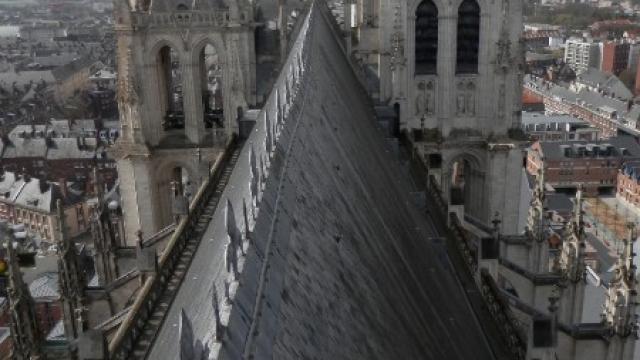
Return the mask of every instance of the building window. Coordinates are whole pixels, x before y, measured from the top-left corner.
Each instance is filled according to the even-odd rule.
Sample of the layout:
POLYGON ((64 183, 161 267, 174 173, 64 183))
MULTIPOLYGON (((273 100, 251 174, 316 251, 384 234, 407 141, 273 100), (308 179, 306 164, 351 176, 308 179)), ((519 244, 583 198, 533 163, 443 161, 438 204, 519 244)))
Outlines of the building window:
POLYGON ((475 0, 464 0, 460 5, 458 11, 457 42, 456 74, 476 74, 478 70, 479 32, 480 34, 480 8, 478 4, 475 0))
POLYGON ((421 2, 416 11, 415 36, 415 74, 435 74, 437 71, 438 32, 438 10, 432 0, 425 0, 421 2))

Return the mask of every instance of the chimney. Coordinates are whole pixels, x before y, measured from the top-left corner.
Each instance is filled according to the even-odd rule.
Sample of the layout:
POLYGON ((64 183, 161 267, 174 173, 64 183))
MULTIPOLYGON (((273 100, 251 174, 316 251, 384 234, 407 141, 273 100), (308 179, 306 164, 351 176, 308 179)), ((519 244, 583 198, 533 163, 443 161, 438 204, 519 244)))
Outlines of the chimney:
POLYGON ((58 182, 59 182, 59 185, 62 197, 65 199, 67 198, 68 192, 67 186, 67 182, 65 178, 60 178, 58 182))
POLYGON ((88 196, 95 195, 94 192, 95 186, 93 178, 90 175, 89 177, 85 179, 85 184, 84 182, 85 188, 85 195, 88 196))
POLYGON ((39 179, 39 185, 40 191, 41 193, 45 193, 49 188, 49 183, 45 176, 44 178, 39 179))

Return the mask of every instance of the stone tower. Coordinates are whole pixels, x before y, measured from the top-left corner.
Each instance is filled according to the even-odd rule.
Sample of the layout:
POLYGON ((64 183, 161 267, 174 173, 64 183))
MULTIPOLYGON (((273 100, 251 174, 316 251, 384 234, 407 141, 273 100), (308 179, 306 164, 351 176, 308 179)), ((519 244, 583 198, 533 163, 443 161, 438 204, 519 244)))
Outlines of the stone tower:
POLYGON ((559 285, 561 292, 561 296, 559 304, 559 320, 565 323, 573 324, 580 323, 582 315, 586 282, 585 277, 586 266, 585 261, 586 237, 583 216, 582 189, 579 189, 576 195, 572 220, 564 226, 563 244, 557 262, 556 271, 562 276, 559 285))
POLYGON ((18 262, 16 252, 13 246, 14 240, 13 233, 7 229, 7 222, 0 222, 0 236, 3 236, 2 243, 6 246, 8 265, 8 297, 10 309, 11 321, 11 336, 13 340, 12 358, 20 360, 25 359, 39 359, 41 355, 40 347, 43 340, 39 327, 35 311, 35 303, 29 291, 27 284, 24 283, 18 262))
POLYGON ((80 267, 80 261, 74 243, 69 237, 66 230, 65 216, 61 200, 57 199, 57 206, 58 230, 60 233, 60 241, 58 245, 58 276, 65 333, 67 339, 77 339, 84 332, 86 325, 86 320, 84 298, 84 290, 86 283, 82 270, 80 267))
POLYGON ((358 0, 354 17, 358 42, 354 46, 354 55, 364 64, 378 73, 380 86, 371 94, 382 103, 394 107, 398 118, 395 129, 405 131, 429 169, 429 174, 435 176, 450 204, 462 208, 467 220, 488 228, 495 213, 499 213, 503 233, 516 233, 519 214, 518 204, 523 156, 520 132, 521 86, 524 59, 520 40, 522 24, 522 0, 451 0, 358 0))
POLYGON ((125 240, 128 245, 133 245, 139 230, 148 236, 172 223, 170 182, 180 183, 179 192, 192 196, 229 136, 238 130, 238 118, 247 107, 255 103, 256 93, 254 34, 254 9, 248 1, 202 0, 116 0, 114 9, 116 22, 118 75, 118 100, 121 125, 121 136, 114 152, 117 161, 125 222, 125 240))
POLYGON ((107 286, 117 279, 118 275, 116 257, 116 247, 120 244, 119 240, 122 236, 121 217, 119 213, 119 204, 116 200, 105 203, 105 197, 101 180, 95 169, 93 175, 95 187, 96 203, 92 211, 90 222, 91 233, 95 248, 94 262, 99 286, 107 286))

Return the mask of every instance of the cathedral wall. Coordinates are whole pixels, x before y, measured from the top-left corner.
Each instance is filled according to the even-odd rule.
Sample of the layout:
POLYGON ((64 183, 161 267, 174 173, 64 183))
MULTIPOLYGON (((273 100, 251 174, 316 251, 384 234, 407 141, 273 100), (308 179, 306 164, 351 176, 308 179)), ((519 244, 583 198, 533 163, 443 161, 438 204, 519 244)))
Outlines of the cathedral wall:
POLYGON ((529 261, 530 253, 530 248, 522 245, 504 244, 501 248, 501 257, 507 259, 511 262, 514 263, 522 268, 527 269, 530 267, 529 261))
POLYGON ((184 191, 193 197, 208 174, 208 170, 215 163, 215 159, 221 154, 222 149, 214 148, 205 148, 203 149, 181 149, 159 150, 149 157, 143 159, 131 158, 118 160, 117 163, 120 176, 120 185, 122 193, 122 206, 124 214, 124 223, 127 245, 134 246, 137 240, 136 232, 141 229, 145 238, 154 234, 173 222, 173 202, 171 192, 171 184, 174 168, 185 169, 190 183, 189 188, 184 191))
POLYGON ((501 221, 501 230, 503 234, 518 234, 518 221, 520 217, 520 205, 517 199, 520 199, 521 191, 521 184, 520 177, 522 165, 522 150, 516 147, 496 145, 494 151, 489 151, 488 158, 489 156, 485 193, 490 195, 489 203, 491 207, 488 212, 492 216, 497 212, 501 221))
POLYGON ((576 341, 571 335, 566 333, 562 331, 557 331, 557 341, 556 352, 563 355, 568 359, 582 359, 575 357, 576 353, 576 341))
MULTIPOLYGON (((574 359, 595 360, 607 359, 607 347, 606 342, 602 340, 597 339, 595 340, 576 340, 575 345, 573 351, 568 353, 574 353, 574 359)), ((560 353, 564 350, 570 350, 568 349, 559 348, 558 351, 560 353)))
POLYGON ((517 234, 523 234, 528 223, 528 215, 529 207, 531 203, 533 196, 533 191, 530 187, 528 179, 526 169, 521 167, 521 180, 520 185, 519 210, 518 215, 517 234))
POLYGON ((506 279, 516 291, 519 298, 526 303, 530 304, 533 303, 534 297, 534 288, 532 282, 527 278, 509 269, 504 267, 500 267, 500 275, 506 279))
POLYGON ((539 311, 544 313, 548 313, 549 299, 552 295, 555 285, 539 285, 534 287, 534 295, 532 301, 530 305, 534 307, 539 311))
POLYGON ((120 182, 120 190, 122 194, 120 207, 122 207, 124 222, 125 239, 128 246, 135 246, 136 232, 140 230, 150 234, 153 227, 153 216, 151 209, 143 210, 138 207, 138 200, 141 195, 144 198, 151 199, 151 194, 147 176, 141 176, 144 174, 136 174, 136 168, 142 167, 146 169, 146 164, 140 161, 134 166, 133 160, 125 159, 117 160, 118 174, 118 178, 120 182))

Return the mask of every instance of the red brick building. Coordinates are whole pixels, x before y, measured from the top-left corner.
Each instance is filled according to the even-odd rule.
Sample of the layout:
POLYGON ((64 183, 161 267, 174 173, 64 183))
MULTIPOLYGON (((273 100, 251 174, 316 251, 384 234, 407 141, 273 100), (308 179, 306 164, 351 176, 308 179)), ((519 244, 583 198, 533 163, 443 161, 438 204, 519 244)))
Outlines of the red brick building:
POLYGON ((619 170, 623 164, 632 161, 640 161, 640 146, 633 137, 621 136, 598 142, 575 141, 557 142, 537 142, 532 145, 527 156, 527 171, 535 176, 543 168, 545 183, 556 188, 576 188, 580 185, 584 185, 587 192, 593 194, 603 191, 607 191, 616 187, 619 170))
POLYGON ((526 111, 544 110, 544 104, 542 95, 537 94, 532 91, 528 90, 525 88, 523 92, 522 98, 522 102, 523 110, 526 111))
POLYGON ((94 120, 77 120, 73 123, 62 120, 52 120, 48 125, 18 125, 8 134, 1 134, 0 139, 0 165, 7 171, 27 173, 33 177, 46 177, 50 180, 57 181, 64 179, 71 181, 84 181, 90 179, 94 168, 98 170, 103 182, 110 186, 114 184, 117 178, 117 171, 115 162, 107 156, 104 140, 98 140, 100 126, 96 126, 94 120))
MULTIPOLYGON (((523 90, 523 96, 530 98, 537 96, 542 97, 545 111, 558 114, 567 114, 578 118, 600 129, 602 138, 614 137, 617 133, 617 117, 624 118, 628 115, 607 106, 594 106, 594 104, 585 101, 579 97, 589 96, 595 100, 601 100, 603 103, 608 102, 618 102, 618 100, 605 98, 599 94, 584 90, 579 94, 548 81, 537 78, 528 78, 525 82, 523 90)), ((627 109, 626 105, 620 102, 625 110, 627 109)), ((636 128, 635 124, 629 124, 632 128, 636 128)), ((629 110, 628 114, 633 113, 629 110)))
POLYGON ((622 36, 626 31, 636 29, 638 27, 634 22, 629 19, 613 19, 609 20, 606 20, 595 22, 591 25, 589 27, 591 34, 594 38, 618 38, 622 36))
POLYGON ((616 196, 635 206, 640 206, 640 162, 626 162, 620 169, 617 176, 617 183, 616 196))
POLYGON ((627 68, 629 56, 630 46, 628 43, 624 43, 611 41, 603 42, 602 55, 602 59, 601 70, 604 72, 611 73, 617 75, 627 68))

